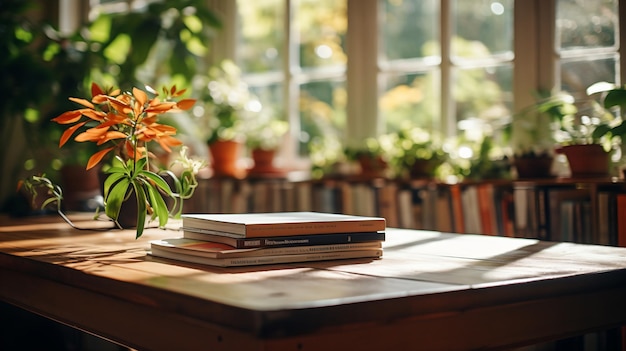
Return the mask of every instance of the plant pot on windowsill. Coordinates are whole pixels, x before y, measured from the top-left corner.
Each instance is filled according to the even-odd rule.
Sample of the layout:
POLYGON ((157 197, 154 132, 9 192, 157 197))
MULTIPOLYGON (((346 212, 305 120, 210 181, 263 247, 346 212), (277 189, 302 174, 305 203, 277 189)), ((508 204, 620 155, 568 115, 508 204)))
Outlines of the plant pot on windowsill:
POLYGON ((573 178, 605 177, 609 176, 610 160, 609 153, 605 151, 602 145, 598 144, 579 144, 577 145, 567 145, 562 147, 557 151, 565 155, 568 161, 572 179, 573 178))
POLYGON ((208 144, 211 157, 211 166, 215 177, 220 177, 241 178, 245 177, 245 170, 238 165, 239 158, 243 144, 243 143, 233 140, 217 140, 208 144))
POLYGON ((414 179, 433 178, 436 170, 442 163, 442 161, 438 159, 416 159, 409 169, 409 174, 410 178, 414 179))
POLYGON ((263 178, 270 177, 284 177, 286 172, 282 169, 278 168, 274 166, 274 160, 277 149, 268 149, 256 148, 251 151, 251 156, 254 163, 253 167, 248 171, 248 176, 251 177, 263 178))
POLYGON ((382 156, 362 155, 357 156, 357 161, 360 166, 360 176, 367 178, 382 178, 386 177, 389 169, 389 164, 382 156))
POLYGON ((551 171, 553 163, 554 157, 548 154, 537 155, 533 154, 531 155, 527 155, 515 156, 514 161, 514 165, 517 171, 518 178, 522 179, 537 178, 547 178, 552 177, 551 171))

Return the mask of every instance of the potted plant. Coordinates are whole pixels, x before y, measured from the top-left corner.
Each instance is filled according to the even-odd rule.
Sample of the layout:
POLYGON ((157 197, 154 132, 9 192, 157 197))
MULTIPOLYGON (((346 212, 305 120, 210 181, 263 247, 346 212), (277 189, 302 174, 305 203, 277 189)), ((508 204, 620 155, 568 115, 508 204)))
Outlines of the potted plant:
POLYGON ((32 15, 40 4, 26 0, 5 0, 0 7, 0 73, 0 133, 0 139, 9 146, 0 151, 0 162, 2 169, 2 177, 0 181, 0 208, 12 212, 12 202, 10 197, 14 192, 16 181, 24 176, 24 161, 35 159, 36 152, 49 151, 44 148, 37 148, 35 143, 41 140, 36 132, 39 116, 39 107, 53 101, 52 95, 56 82, 54 73, 41 55, 48 42, 43 29, 45 24, 32 15))
POLYGON ((421 128, 406 125, 397 132, 390 135, 393 139, 392 143, 396 146, 393 150, 392 163, 401 177, 410 178, 431 178, 435 175, 436 169, 447 160, 447 154, 443 148, 443 139, 437 132, 429 132, 421 128))
POLYGON ((268 113, 260 113, 257 118, 249 122, 246 134, 246 145, 250 151, 252 159, 254 163, 248 174, 254 176, 281 175, 283 172, 274 166, 274 159, 275 155, 283 141, 283 136, 287 133, 289 126, 286 121, 274 118, 268 113))
POLYGON ((586 96, 576 99, 570 98, 574 108, 559 116, 558 130, 556 132, 556 139, 560 146, 557 152, 563 153, 567 158, 572 177, 603 177, 609 175, 610 157, 609 151, 611 148, 609 131, 616 118, 603 106, 603 97, 609 86, 605 83, 597 83, 587 88, 586 96))
MULTIPOLYGON (((150 144, 157 143, 167 151, 182 144, 175 136, 176 128, 159 123, 159 117, 166 113, 188 110, 194 105, 195 99, 183 99, 175 101, 186 92, 175 87, 164 88, 162 97, 150 88, 122 92, 118 89, 103 89, 94 83, 91 90, 92 94, 91 100, 73 97, 69 99, 82 107, 67 111, 52 120, 67 127, 59 142, 59 147, 63 146, 72 138, 77 142, 92 142, 99 146, 99 150, 90 157, 86 168, 90 169, 97 166, 106 157, 112 156, 111 167, 106 172, 103 191, 105 213, 120 227, 119 219, 122 213, 121 209, 131 197, 135 197, 136 236, 140 237, 144 230, 147 212, 162 227, 167 224, 170 215, 179 215, 182 211, 182 201, 192 195, 196 185, 195 176, 199 166, 187 158, 183 151, 183 170, 178 177, 172 171, 162 172, 151 167, 151 159, 150 144), (170 210, 166 202, 166 197, 174 200, 170 210), (166 174, 170 179, 172 186, 164 179, 166 174)), ((57 188, 47 185, 53 191, 58 204, 62 198, 57 188)))
POLYGON ((198 121, 208 133, 203 137, 208 145, 212 161, 212 167, 215 175, 240 178, 245 175, 245 170, 237 164, 246 136, 246 125, 261 111, 261 105, 257 98, 250 91, 246 83, 242 81, 240 68, 229 60, 224 60, 219 65, 211 67, 207 76, 196 77, 195 86, 200 93, 199 100, 205 104, 198 121))
POLYGON ((390 135, 386 134, 376 137, 372 137, 364 139, 364 144, 357 146, 348 146, 344 147, 344 152, 346 159, 357 163, 359 167, 359 176, 366 178, 386 178, 390 176, 391 149, 393 149, 393 139, 390 135))
POLYGON ((527 107, 515 114, 509 126, 511 135, 511 145, 513 153, 513 162, 519 178, 544 178, 551 177, 551 172, 556 144, 555 133, 560 127, 560 123, 564 116, 575 114, 577 110, 572 96, 565 93, 552 94, 544 92, 539 92, 537 100, 534 104, 527 107))
POLYGON ((561 92, 552 94, 542 93, 535 104, 524 109, 513 117, 512 126, 512 143, 514 154, 514 163, 521 178, 545 177, 550 175, 549 171, 552 164, 554 152, 562 154, 567 158, 572 177, 598 177, 607 176, 609 172, 609 155, 606 142, 607 126, 614 119, 602 106, 596 97, 608 88, 606 84, 595 84, 588 88, 585 95, 576 97, 569 93, 561 92))
MULTIPOLYGON (((206 44, 221 25, 219 19, 203 0, 170 0, 151 2, 145 6, 115 13, 100 13, 96 18, 68 34, 63 33, 47 23, 41 2, 29 0, 6 0, 0 7, 0 56, 2 100, 0 118, 2 139, 13 146, 9 152, 0 152, 0 159, 4 169, 0 190, 0 202, 4 202, 7 194, 12 193, 17 180, 24 175, 24 159, 29 160, 28 165, 37 172, 44 172, 53 180, 63 182, 63 176, 59 171, 64 168, 85 168, 85 163, 79 164, 77 155, 86 145, 74 148, 68 144, 60 153, 44 146, 58 139, 62 132, 50 119, 72 107, 64 104, 67 96, 88 96, 90 82, 95 81, 126 88, 135 86, 138 81, 160 86, 163 80, 174 81, 179 87, 187 86, 196 72, 204 71, 206 53, 209 48, 206 44)), ((70 188, 64 185, 65 205, 71 205, 70 188)))

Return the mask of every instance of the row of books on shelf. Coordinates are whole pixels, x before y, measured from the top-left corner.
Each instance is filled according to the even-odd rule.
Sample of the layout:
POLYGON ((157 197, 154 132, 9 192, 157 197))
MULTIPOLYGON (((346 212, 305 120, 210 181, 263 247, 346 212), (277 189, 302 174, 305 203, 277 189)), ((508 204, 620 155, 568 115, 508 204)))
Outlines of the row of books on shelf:
POLYGON ((345 215, 313 212, 275 212, 271 213, 228 214, 187 214, 183 216, 183 236, 173 238, 151 241, 151 252, 153 256, 199 264, 223 267, 258 265, 348 259, 376 259, 382 256, 382 243, 385 238, 386 223, 384 218, 345 215))
POLYGON ((549 187, 536 187, 515 189, 516 232, 518 236, 535 237, 543 240, 576 242, 580 243, 618 246, 626 246, 626 227, 620 229, 618 225, 626 220, 626 216, 618 215, 626 210, 626 194, 615 188, 603 188, 549 187))
POLYGON ((200 198, 187 212, 236 213, 310 211, 384 217, 389 227, 432 230, 461 233, 533 238, 557 241, 567 241, 613 245, 618 245, 618 198, 626 189, 621 182, 591 182, 589 187, 579 185, 584 183, 550 181, 538 182, 483 182, 456 184, 440 184, 428 181, 407 183, 388 181, 353 182, 341 181, 314 181, 294 182, 273 180, 267 181, 243 181, 223 179, 203 183, 194 198, 200 198))
POLYGON ((495 219, 485 223, 473 220, 473 211, 480 209, 469 204, 479 201, 477 196, 481 195, 482 211, 481 215, 486 218, 488 207, 494 206, 489 199, 502 196, 501 188, 485 185, 479 192, 467 187, 467 191, 457 192, 449 187, 436 186, 426 182, 413 186, 403 186, 394 182, 382 182, 378 181, 366 182, 330 181, 318 182, 291 182, 279 180, 256 181, 225 179, 212 179, 200 183, 194 198, 186 203, 186 212, 205 213, 241 213, 311 211, 330 213, 340 213, 364 216, 378 216, 386 218, 388 225, 394 227, 480 233, 485 232, 495 232, 497 226, 504 230, 506 218, 502 218, 501 211, 495 208, 490 210, 498 214, 497 224, 495 219), (453 212, 453 201, 460 201, 460 195, 467 210, 466 221, 453 212))

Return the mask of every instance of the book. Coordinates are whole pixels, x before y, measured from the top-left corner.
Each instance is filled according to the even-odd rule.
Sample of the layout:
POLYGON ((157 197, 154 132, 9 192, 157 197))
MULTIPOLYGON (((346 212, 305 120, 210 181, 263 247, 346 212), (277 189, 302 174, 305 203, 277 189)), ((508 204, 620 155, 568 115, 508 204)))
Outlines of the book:
POLYGON ((355 250, 297 254, 244 257, 236 257, 216 258, 204 257, 165 250, 161 250, 159 246, 155 246, 150 253, 152 256, 205 265, 225 267, 248 266, 287 263, 293 263, 319 261, 338 260, 361 258, 365 258, 376 259, 381 257, 383 253, 383 249, 377 249, 355 250))
POLYGON ((456 220, 453 216, 452 196, 450 192, 443 189, 441 191, 436 193, 435 204, 436 226, 436 230, 443 232, 453 232, 455 226, 456 220))
MULTIPOLYGON (((463 210, 464 207, 462 197, 462 190, 459 184, 454 184, 450 186, 450 198, 452 209, 452 218, 454 218, 454 226, 453 231, 456 233, 466 233, 466 218, 467 214, 463 210)), ((449 231, 452 232, 452 230, 449 231)))
POLYGON ((221 243, 237 248, 246 248, 269 247, 319 245, 335 244, 369 242, 374 241, 385 241, 385 232, 340 233, 332 234, 320 234, 254 238, 240 238, 230 237, 228 233, 208 230, 194 229, 184 229, 184 237, 190 239, 209 241, 221 243))
POLYGON ((461 201, 465 227, 464 233, 471 234, 483 234, 483 228, 481 220, 481 216, 478 197, 478 191, 477 186, 472 185, 464 188, 461 193, 461 201))
MULTIPOLYGON (((572 189, 568 188, 564 189, 554 188, 556 189, 550 189, 547 196, 548 201, 547 216, 550 230, 548 240, 555 241, 559 241, 568 240, 567 236, 572 233, 565 233, 562 227, 563 222, 561 219, 561 203, 568 201, 590 201, 589 192, 585 189, 572 189)), ((585 216, 591 216, 588 212, 585 216)))
POLYGON ((477 185, 476 184, 478 206, 480 218, 479 219, 482 229, 481 234, 492 235, 498 235, 498 215, 496 207, 496 191, 493 184, 486 183, 477 185))
POLYGON ((362 250, 373 250, 380 249, 383 244, 379 241, 356 243, 338 244, 322 245, 294 246, 262 248, 239 249, 228 245, 220 243, 178 237, 158 240, 154 240, 150 242, 152 250, 165 250, 165 251, 211 258, 235 258, 286 255, 328 252, 362 250))
POLYGON ((332 233, 346 233, 383 231, 387 228, 385 218, 379 217, 362 216, 317 212, 270 212, 268 213, 221 214, 186 214, 182 216, 182 224, 185 229, 206 229, 229 233, 235 237, 247 238, 321 234, 332 233))
POLYGON ((617 194, 616 199, 616 205, 617 225, 616 227, 617 231, 616 236, 616 240, 617 246, 626 247, 626 194, 617 194))

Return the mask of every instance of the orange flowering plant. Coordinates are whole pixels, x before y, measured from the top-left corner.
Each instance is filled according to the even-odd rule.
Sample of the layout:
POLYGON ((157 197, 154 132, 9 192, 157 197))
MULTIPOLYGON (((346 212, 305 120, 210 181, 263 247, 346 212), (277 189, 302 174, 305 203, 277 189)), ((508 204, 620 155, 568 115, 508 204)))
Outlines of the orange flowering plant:
POLYGON ((107 173, 103 191, 105 214, 119 225, 118 220, 122 203, 134 193, 137 201, 137 237, 141 236, 145 227, 146 216, 150 213, 152 221, 158 218, 160 228, 164 227, 171 215, 179 215, 182 211, 182 200, 191 196, 197 184, 195 177, 199 165, 188 159, 185 148, 181 151, 183 168, 182 172, 178 178, 171 172, 166 172, 174 182, 173 190, 160 173, 153 171, 150 162, 151 154, 148 148, 151 142, 157 142, 166 152, 171 152, 171 147, 183 145, 181 141, 175 137, 176 127, 159 123, 159 116, 165 113, 188 110, 195 104, 195 99, 174 100, 184 94, 186 90, 177 90, 176 86, 169 88, 163 88, 163 98, 147 86, 146 91, 136 88, 126 92, 110 89, 106 91, 93 82, 91 88, 92 100, 70 97, 72 101, 82 106, 78 109, 65 112, 51 120, 57 123, 69 126, 60 137, 59 148, 64 145, 74 136, 75 142, 92 142, 103 148, 92 155, 88 161, 87 170, 97 165, 108 155, 113 157, 112 164, 107 173), (175 200, 171 212, 165 201, 166 196, 175 200))

